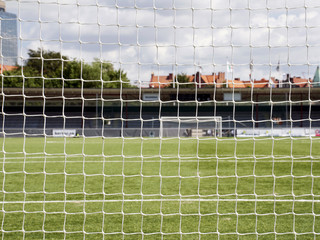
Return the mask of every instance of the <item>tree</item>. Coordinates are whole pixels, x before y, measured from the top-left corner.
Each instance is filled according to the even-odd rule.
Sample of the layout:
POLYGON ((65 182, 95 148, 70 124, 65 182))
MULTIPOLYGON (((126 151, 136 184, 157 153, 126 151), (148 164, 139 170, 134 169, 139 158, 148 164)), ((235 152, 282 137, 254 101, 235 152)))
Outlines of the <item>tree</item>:
POLYGON ((121 70, 115 70, 112 64, 111 63, 101 62, 99 60, 95 59, 95 61, 91 64, 83 64, 83 68, 82 77, 85 81, 84 86, 89 88, 92 87, 101 87, 101 84, 103 84, 103 88, 120 88, 121 86, 125 88, 132 87, 125 73, 121 70), (92 81, 87 81, 90 80, 92 81))
POLYGON ((187 74, 183 73, 180 74, 178 74, 174 80, 175 83, 172 82, 168 87, 169 88, 173 88, 174 84, 175 84, 176 89, 179 85, 179 88, 194 88, 195 86, 194 82, 190 82, 190 79, 187 74))
POLYGON ((121 86, 125 88, 132 87, 126 74, 121 70, 116 70, 111 63, 101 61, 96 59, 91 63, 86 63, 60 55, 62 53, 51 51, 46 51, 42 49, 37 50, 29 50, 28 53, 29 57, 23 66, 18 66, 15 70, 3 72, 3 83, 2 81, 4 87, 29 87, 33 88, 38 87, 55 88, 59 88, 63 87, 68 88, 102 88, 120 88, 121 86))

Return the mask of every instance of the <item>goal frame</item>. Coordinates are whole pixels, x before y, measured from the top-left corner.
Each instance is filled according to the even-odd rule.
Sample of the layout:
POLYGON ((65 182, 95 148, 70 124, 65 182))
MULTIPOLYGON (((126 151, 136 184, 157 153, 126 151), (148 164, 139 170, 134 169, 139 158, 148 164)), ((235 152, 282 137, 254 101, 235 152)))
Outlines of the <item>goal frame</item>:
MULTIPOLYGON (((212 136, 217 137, 222 137, 222 117, 220 116, 204 116, 196 117, 184 116, 181 116, 177 117, 161 117, 160 120, 159 137, 161 138, 165 137, 163 135, 164 126, 163 128, 163 122, 166 120, 179 123, 179 129, 180 127, 181 122, 190 122, 193 120, 198 123, 198 122, 202 120, 202 122, 204 121, 209 122, 213 121, 217 127, 215 129, 219 130, 218 131, 214 131, 215 134, 212 136)), ((199 129, 198 127, 197 125, 197 129, 199 129)))

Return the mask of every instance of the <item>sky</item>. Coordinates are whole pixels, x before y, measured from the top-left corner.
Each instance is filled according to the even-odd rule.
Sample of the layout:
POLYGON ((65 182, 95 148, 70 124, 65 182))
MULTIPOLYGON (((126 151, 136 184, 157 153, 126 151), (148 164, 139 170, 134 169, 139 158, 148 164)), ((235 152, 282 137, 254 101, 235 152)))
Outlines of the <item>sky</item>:
POLYGON ((124 70, 131 81, 149 82, 151 74, 167 76, 170 72, 192 74, 199 71, 203 74, 211 74, 215 72, 226 72, 228 63, 232 66, 232 72, 227 73, 228 79, 239 78, 249 81, 249 74, 258 79, 274 76, 279 77, 289 72, 292 76, 313 77, 316 67, 320 61, 320 0, 152 0, 12 0, 6 2, 8 12, 16 13, 18 17, 20 63, 27 58, 28 49, 41 49, 58 51, 67 56, 89 62, 97 59, 113 63, 115 67, 124 70), (280 72, 275 70, 280 62, 280 72))

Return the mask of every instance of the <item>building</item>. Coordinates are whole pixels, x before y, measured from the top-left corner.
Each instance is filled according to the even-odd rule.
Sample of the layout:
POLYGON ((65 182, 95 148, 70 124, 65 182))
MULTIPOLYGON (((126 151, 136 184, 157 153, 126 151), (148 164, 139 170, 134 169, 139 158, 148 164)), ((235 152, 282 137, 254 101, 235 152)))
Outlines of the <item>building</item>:
POLYGON ((173 74, 171 73, 167 76, 157 76, 152 73, 151 75, 151 79, 149 85, 150 88, 163 88, 167 87, 173 82, 173 78, 174 78, 173 74))
POLYGON ((1 20, 0 29, 0 46, 1 54, 0 59, 1 59, 0 63, 1 65, 10 66, 15 66, 17 63, 18 52, 17 45, 17 18, 16 14, 6 12, 6 7, 5 2, 1 1, 0 2, 0 22, 1 20))
MULTIPOLYGON (((279 80, 272 76, 269 80, 263 78, 258 80, 258 79, 250 80, 240 80, 240 78, 230 79, 227 80, 224 72, 214 73, 211 75, 206 75, 198 73, 191 75, 186 75, 189 81, 187 84, 195 83, 198 88, 214 87, 219 88, 235 88, 237 89, 244 88, 293 88, 316 87, 320 87, 320 71, 318 66, 315 75, 313 79, 309 78, 309 79, 293 76, 292 78, 288 73, 285 80, 279 80)), ((177 84, 174 84, 174 81, 177 81, 175 76, 171 73, 166 76, 157 76, 152 73, 151 78, 149 85, 150 88, 158 88, 177 87, 177 84)), ((184 85, 187 83, 183 83, 184 85)), ((194 84, 192 86, 196 86, 194 84)))
POLYGON ((292 83, 292 87, 297 88, 308 87, 313 86, 312 83, 313 82, 312 79, 307 79, 299 77, 294 77, 289 79, 291 80, 290 82, 292 83))
POLYGON ((247 81, 240 80, 240 78, 237 78, 233 80, 228 80, 228 88, 265 88, 269 87, 269 83, 270 81, 263 78, 261 80, 257 80, 247 81))
MULTIPOLYGON (((198 72, 195 74, 191 75, 187 75, 188 78, 190 83, 197 83, 198 88, 207 87, 212 87, 215 83, 217 88, 225 87, 226 81, 225 77, 225 73, 221 72, 220 71, 217 75, 216 73, 212 73, 212 75, 203 75, 198 72)), ((173 82, 175 78, 175 77, 172 73, 168 73, 170 74, 166 76, 157 76, 152 73, 151 78, 149 85, 150 88, 162 88, 169 87, 173 82)))
POLYGON ((210 75, 200 74, 200 72, 196 72, 198 73, 191 75, 193 76, 188 76, 190 82, 196 82, 198 87, 200 88, 205 87, 209 87, 214 85, 215 83, 216 85, 216 87, 219 88, 225 87, 226 83, 225 74, 224 72, 218 72, 218 74, 214 73, 213 73, 210 75))

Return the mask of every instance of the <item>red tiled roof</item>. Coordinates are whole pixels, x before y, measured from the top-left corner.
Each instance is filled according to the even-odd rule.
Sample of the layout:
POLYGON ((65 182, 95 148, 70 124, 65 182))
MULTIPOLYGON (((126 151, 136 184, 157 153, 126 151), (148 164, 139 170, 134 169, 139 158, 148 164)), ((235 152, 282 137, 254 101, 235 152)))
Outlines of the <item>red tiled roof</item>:
MULTIPOLYGON (((152 74, 149 86, 151 88, 163 88, 168 86, 173 81, 174 77, 174 75, 172 74, 167 75, 169 76, 156 76, 152 74)), ((218 81, 219 79, 221 82, 221 78, 220 74, 222 74, 222 73, 210 75, 201 75, 198 73, 201 77, 201 83, 203 83, 205 87, 205 85, 211 85, 218 81)), ((187 75, 188 79, 189 77, 189 82, 194 82, 196 77, 196 73, 195 75, 187 75)), ((224 79, 224 72, 222 76, 224 79)))
POLYGON ((170 74, 167 76, 155 76, 153 73, 151 76, 151 80, 149 86, 151 88, 163 88, 169 85, 173 80, 173 76, 174 75, 170 74))
MULTIPOLYGON (((197 85, 200 87, 201 86, 205 87, 207 85, 212 85, 216 83, 216 88, 220 88, 224 87, 227 81, 227 87, 232 88, 258 88, 279 87, 279 81, 273 77, 269 80, 262 78, 261 80, 245 81, 236 78, 235 80, 225 80, 225 73, 221 72, 217 74, 213 73, 212 75, 203 75, 198 72, 198 73, 191 75, 187 75, 189 82, 197 81, 199 84, 199 77, 201 80, 201 84, 197 85)), ((148 87, 155 88, 163 88, 168 86, 172 82, 174 78, 173 74, 169 74, 168 76, 156 76, 152 74, 150 83, 148 87)), ((299 77, 294 77, 290 79, 290 80, 294 86, 301 87, 308 87, 312 84, 312 79, 303 79, 299 77)))
POLYGON ((214 77, 217 75, 201 75, 201 77, 204 82, 204 83, 209 84, 214 84, 216 79, 214 77))
POLYGON ((292 80, 293 85, 295 85, 299 87, 309 87, 311 82, 313 81, 310 79, 303 79, 299 77, 293 77, 292 80))
POLYGON ((228 87, 231 88, 265 88, 269 86, 269 81, 265 79, 250 81, 244 81, 237 79, 233 80, 228 80, 228 87))
POLYGON ((254 80, 252 84, 253 87, 256 88, 265 88, 269 86, 269 80, 267 80, 263 78, 260 80, 254 80))
POLYGON ((193 75, 189 76, 191 75, 188 75, 189 81, 190 82, 194 82, 194 80, 195 76, 193 75))
MULTIPOLYGON (((214 73, 211 75, 206 75, 200 74, 199 72, 191 76, 188 76, 190 80, 188 81, 193 82, 196 77, 197 81, 199 78, 201 79, 201 83, 205 85, 212 85, 216 82, 219 77, 221 73, 216 74, 214 73)), ((200 83, 199 82, 199 81, 196 82, 200 83)))
POLYGON ((0 72, 9 71, 13 70, 17 68, 16 66, 2 65, 0 63, 0 72))
MULTIPOLYGON (((201 77, 201 84, 203 84, 203 86, 208 85, 212 85, 217 82, 217 87, 220 88, 224 87, 226 81, 225 77, 225 73, 221 73, 209 75, 203 75, 199 73, 196 74, 192 75, 187 75, 188 79, 189 77, 189 82, 194 82, 196 78, 197 82, 199 82, 198 78, 201 77), (195 77, 198 76, 200 77, 195 77)), ((268 87, 269 83, 269 81, 265 79, 258 80, 252 81, 254 82, 246 81, 242 81, 239 79, 235 79, 237 80, 228 80, 228 87, 231 88, 248 88, 246 87, 263 88, 268 87)), ((152 88, 163 88, 168 86, 172 82, 174 77, 172 73, 166 76, 156 76, 152 74, 151 79, 149 86, 152 88)))
POLYGON ((248 87, 245 83, 244 81, 238 80, 227 80, 228 86, 228 88, 244 88, 248 87))

